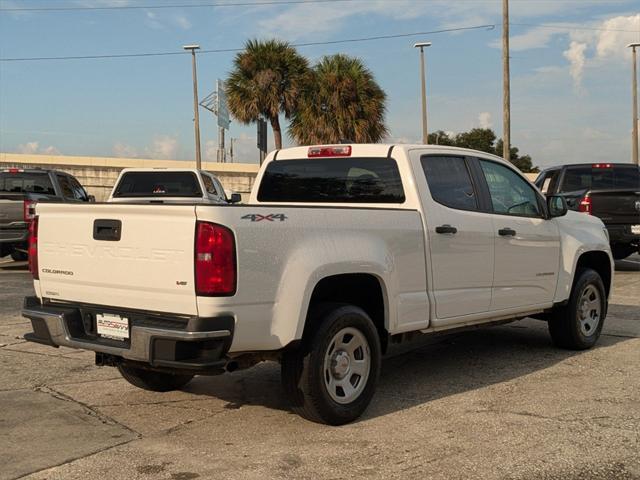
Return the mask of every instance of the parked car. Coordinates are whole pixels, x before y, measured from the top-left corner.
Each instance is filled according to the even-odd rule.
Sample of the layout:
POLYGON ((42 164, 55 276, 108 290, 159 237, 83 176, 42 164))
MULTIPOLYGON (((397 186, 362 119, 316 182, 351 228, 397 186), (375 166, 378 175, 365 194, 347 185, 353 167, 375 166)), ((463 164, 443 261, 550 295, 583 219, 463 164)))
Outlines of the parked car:
POLYGON ((535 182, 545 195, 559 195, 565 198, 570 209, 586 213, 600 218, 607 228, 614 259, 623 259, 640 250, 640 167, 632 164, 609 163, 567 165, 547 169, 541 172, 535 182))
POLYGON ((212 174, 203 170, 193 169, 137 168, 129 168, 122 170, 107 201, 111 203, 170 203, 174 204, 205 203, 217 204, 236 203, 240 201, 240 195, 235 193, 228 198, 222 185, 218 178, 212 174))
POLYGON ((9 168, 0 170, 0 258, 10 254, 15 261, 27 260, 28 227, 34 215, 34 206, 37 201, 78 202, 88 202, 93 199, 74 177, 64 172, 54 170, 32 169, 9 168))
POLYGON ((585 349, 596 344, 604 323, 613 275, 613 263, 604 225, 598 218, 568 211, 564 197, 542 195, 516 168, 494 155, 439 145, 355 145, 293 147, 271 153, 259 171, 249 204, 240 206, 191 204, 178 205, 100 204, 91 206, 38 204, 30 241, 36 297, 26 298, 22 314, 32 321, 33 331, 24 337, 31 342, 96 351, 96 364, 116 366, 126 380, 140 388, 157 391, 180 389, 198 374, 218 374, 270 360, 281 362, 283 383, 294 411, 311 420, 336 425, 352 421, 364 412, 376 389, 382 355, 391 342, 400 342, 415 336, 505 323, 533 315, 548 321, 552 342, 562 348, 585 349))

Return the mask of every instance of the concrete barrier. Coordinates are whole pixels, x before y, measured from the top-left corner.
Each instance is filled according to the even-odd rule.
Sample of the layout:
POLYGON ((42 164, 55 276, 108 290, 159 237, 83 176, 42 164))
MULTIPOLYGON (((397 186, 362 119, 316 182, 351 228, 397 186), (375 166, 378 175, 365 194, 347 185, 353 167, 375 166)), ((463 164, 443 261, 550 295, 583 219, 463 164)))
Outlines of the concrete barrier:
MULTIPOLYGON (((95 196, 98 202, 106 200, 120 172, 124 168, 156 167, 161 168, 192 168, 194 163, 183 161, 101 157, 62 156, 0 153, 0 169, 12 167, 54 169, 67 172, 75 176, 86 189, 89 194, 95 196)), ((253 185, 259 166, 255 164, 231 163, 203 162, 203 169, 215 174, 221 181, 225 189, 242 194, 244 200, 247 199, 253 185)))

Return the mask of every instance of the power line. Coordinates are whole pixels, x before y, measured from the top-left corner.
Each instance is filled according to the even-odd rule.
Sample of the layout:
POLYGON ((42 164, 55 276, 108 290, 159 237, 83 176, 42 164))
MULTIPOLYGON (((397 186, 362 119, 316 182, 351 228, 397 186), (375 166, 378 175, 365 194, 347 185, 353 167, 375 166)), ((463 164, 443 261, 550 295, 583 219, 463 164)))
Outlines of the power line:
POLYGON ((636 33, 640 32, 640 28, 636 30, 616 29, 607 28, 587 27, 583 27, 575 26, 570 24, 566 25, 560 25, 558 24, 554 25, 546 24, 524 23, 516 23, 510 22, 510 25, 517 26, 524 26, 544 28, 552 29, 567 30, 578 30, 601 31, 626 32, 631 33, 636 33))
POLYGON ((362 0, 259 0, 252 2, 247 2, 223 3, 219 2, 155 5, 121 5, 99 6, 71 6, 49 7, 22 7, 0 8, 0 12, 20 12, 73 11, 91 11, 100 10, 104 11, 113 10, 135 10, 189 8, 200 8, 235 7, 281 5, 313 4, 364 1, 362 0))
MULTIPOLYGON (((297 43, 291 45, 295 47, 302 47, 373 41, 400 38, 423 35, 427 35, 470 30, 482 29, 491 30, 496 26, 492 24, 453 28, 421 32, 406 33, 375 36, 354 38, 328 41, 297 43)), ((0 62, 37 61, 103 59, 167 56, 188 54, 190 52, 176 51, 170 52, 153 52, 141 53, 74 56, 38 57, 30 57, 0 58, 0 62)), ((216 49, 210 49, 200 50, 199 54, 225 53, 242 51, 245 48, 239 48, 216 49)))

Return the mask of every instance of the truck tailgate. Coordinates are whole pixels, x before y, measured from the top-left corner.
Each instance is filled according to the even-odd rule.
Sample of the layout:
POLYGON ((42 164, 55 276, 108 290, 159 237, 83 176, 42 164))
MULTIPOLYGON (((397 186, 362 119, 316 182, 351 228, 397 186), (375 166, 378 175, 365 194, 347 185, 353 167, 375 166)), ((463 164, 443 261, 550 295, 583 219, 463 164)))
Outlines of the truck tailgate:
POLYGON ((640 199, 640 185, 638 190, 592 190, 589 194, 591 198, 592 206, 592 214, 599 217, 606 224, 640 224, 640 209, 636 206, 640 199))
POLYGON ((190 315, 197 315, 193 259, 195 223, 195 206, 163 206, 98 204, 40 204, 36 207, 39 218, 38 232, 39 293, 43 297, 56 301, 74 301, 91 304, 190 315))

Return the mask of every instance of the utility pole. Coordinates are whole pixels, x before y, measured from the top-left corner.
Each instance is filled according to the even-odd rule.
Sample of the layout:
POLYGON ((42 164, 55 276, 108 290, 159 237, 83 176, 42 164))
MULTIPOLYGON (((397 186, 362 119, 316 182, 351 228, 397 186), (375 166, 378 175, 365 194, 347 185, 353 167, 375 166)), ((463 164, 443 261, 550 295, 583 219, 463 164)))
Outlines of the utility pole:
POLYGON ((218 162, 223 163, 227 162, 226 161, 225 140, 225 136, 224 127, 219 127, 218 130, 218 140, 219 144, 218 149, 218 162))
POLYGON ((503 0, 503 20, 502 43, 503 75, 503 157, 506 161, 510 161, 510 77, 509 54, 509 23, 508 0, 503 0))
POLYGON ((424 48, 431 46, 431 42, 423 42, 414 44, 414 48, 420 48, 421 82, 421 89, 422 111, 422 143, 426 145, 428 142, 427 113, 426 84, 426 76, 425 65, 424 48))
POLYGON ((230 139, 230 152, 229 150, 230 156, 230 160, 232 164, 234 160, 234 139, 232 136, 230 139))
POLYGON ((194 108, 194 118, 195 140, 196 166, 197 169, 201 169, 201 157, 200 134, 198 102, 197 82, 196 59, 196 55, 195 51, 199 49, 199 45, 186 45, 182 47, 185 50, 190 50, 192 54, 192 68, 193 86, 194 108))
POLYGON ((632 48, 632 122, 632 162, 640 166, 638 154, 638 99, 637 95, 638 91, 637 80, 637 57, 636 48, 640 46, 640 42, 628 44, 628 47, 632 48))

